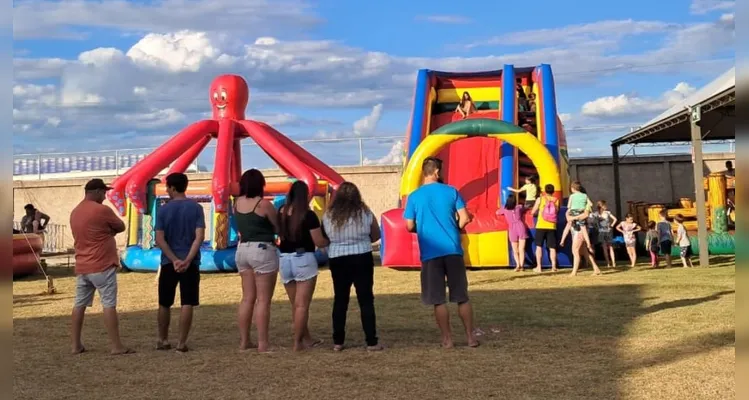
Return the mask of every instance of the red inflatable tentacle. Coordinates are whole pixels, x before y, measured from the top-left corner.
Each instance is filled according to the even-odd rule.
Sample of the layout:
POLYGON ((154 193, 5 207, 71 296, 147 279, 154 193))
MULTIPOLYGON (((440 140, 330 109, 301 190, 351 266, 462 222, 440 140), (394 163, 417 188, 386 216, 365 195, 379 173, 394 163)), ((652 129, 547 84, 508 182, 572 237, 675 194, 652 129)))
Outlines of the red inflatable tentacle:
POLYGON ((242 165, 241 140, 237 134, 235 134, 233 145, 231 177, 231 184, 238 183, 241 178, 243 172, 242 165))
POLYGON ((267 127, 273 136, 286 147, 300 160, 316 173, 320 177, 328 181, 335 191, 338 187, 344 180, 339 174, 326 164, 290 139, 270 126, 263 124, 267 127))
POLYGON ((246 120, 241 122, 252 139, 284 170, 290 175, 306 183, 309 189, 309 198, 312 199, 317 182, 317 179, 308 166, 288 148, 285 144, 278 140, 278 136, 273 134, 274 130, 267 125, 253 121, 246 120))
POLYGON ((146 183, 164 169, 181 155, 189 150, 196 142, 200 141, 217 130, 218 126, 218 122, 214 120, 205 120, 190 125, 181 131, 169 141, 155 150, 152 154, 133 167, 133 172, 128 176, 127 183, 125 190, 128 197, 132 203, 143 214, 146 210, 146 183))
POLYGON ((212 184, 212 192, 215 212, 220 213, 224 213, 228 211, 228 202, 231 190, 230 182, 232 163, 232 158, 234 147, 234 131, 235 121, 229 119, 219 120, 219 128, 217 138, 217 145, 214 164, 214 168, 212 184))
POLYGON ((188 151, 184 153, 176 160, 163 178, 163 182, 170 173, 184 173, 190 165, 200 154, 209 143, 211 139, 211 135, 206 135, 205 137, 194 144, 188 151))

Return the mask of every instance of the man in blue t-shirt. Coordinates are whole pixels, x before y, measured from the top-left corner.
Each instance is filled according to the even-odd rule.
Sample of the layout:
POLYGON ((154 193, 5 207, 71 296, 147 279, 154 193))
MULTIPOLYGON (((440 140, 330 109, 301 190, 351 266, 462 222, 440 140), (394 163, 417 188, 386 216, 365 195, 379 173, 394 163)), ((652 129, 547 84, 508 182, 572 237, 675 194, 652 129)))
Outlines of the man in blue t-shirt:
POLYGON ((161 249, 162 255, 158 283, 158 292, 159 310, 158 314, 159 338, 156 349, 163 350, 171 349, 168 339, 170 316, 170 308, 174 303, 177 284, 180 288, 181 310, 179 332, 179 340, 176 348, 178 352, 187 352, 186 343, 192 321, 193 307, 199 305, 200 257, 200 248, 205 238, 205 220, 203 207, 194 200, 186 198, 185 194, 188 184, 188 177, 182 173, 172 173, 166 177, 166 190, 170 198, 169 202, 159 208, 157 212, 155 228, 156 234, 156 245, 161 249))
POLYGON ((445 299, 446 295, 445 280, 449 289, 449 302, 458 303, 459 313, 465 327, 469 346, 476 348, 479 344, 473 332, 473 312, 468 296, 468 286, 461 242, 460 231, 472 220, 459 193, 454 187, 442 183, 441 179, 442 161, 435 157, 427 157, 422 164, 423 185, 408 196, 404 216, 409 231, 417 234, 422 265, 421 272, 421 297, 425 304, 434 306, 435 317, 442 334, 442 344, 444 348, 452 348, 453 344, 448 312, 445 299))

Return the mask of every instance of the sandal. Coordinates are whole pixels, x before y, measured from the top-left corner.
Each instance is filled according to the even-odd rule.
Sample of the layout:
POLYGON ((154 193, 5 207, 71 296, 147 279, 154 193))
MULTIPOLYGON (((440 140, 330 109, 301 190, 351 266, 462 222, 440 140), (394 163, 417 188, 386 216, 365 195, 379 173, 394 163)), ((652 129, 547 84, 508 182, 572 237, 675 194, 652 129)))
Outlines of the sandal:
POLYGON ((158 344, 157 342, 156 350, 159 351, 167 350, 171 350, 172 348, 171 344, 167 342, 159 342, 158 344))
POLYGON ((369 352, 375 352, 382 351, 386 348, 380 344, 376 344, 378 345, 371 346, 367 346, 366 349, 369 352))

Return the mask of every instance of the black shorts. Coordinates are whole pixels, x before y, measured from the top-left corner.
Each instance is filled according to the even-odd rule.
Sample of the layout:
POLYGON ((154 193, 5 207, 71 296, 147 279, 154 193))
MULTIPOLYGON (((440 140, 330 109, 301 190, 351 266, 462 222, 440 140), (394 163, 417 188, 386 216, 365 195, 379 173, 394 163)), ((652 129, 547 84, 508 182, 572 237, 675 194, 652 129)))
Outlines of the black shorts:
POLYGON ((671 255, 672 249, 672 243, 669 239, 660 243, 660 251, 662 255, 671 255))
POLYGON ((684 247, 680 247, 680 257, 684 258, 688 258, 692 256, 693 254, 691 246, 682 246, 684 247))
POLYGON ((468 286, 466 268, 464 263, 463 256, 455 255, 450 255, 432 259, 422 262, 421 275, 421 292, 422 302, 427 305, 438 305, 445 304, 446 300, 446 287, 449 288, 449 301, 455 303, 461 304, 469 301, 468 294, 468 286))
POLYGON ((535 246, 542 247, 545 242, 548 249, 557 249, 557 238, 555 229, 536 229, 534 237, 535 246))
POLYGON ((183 306, 199 306, 199 289, 200 275, 198 263, 194 262, 183 272, 176 272, 173 264, 165 264, 161 266, 161 270, 158 282, 158 301, 160 306, 168 308, 174 304, 177 286, 179 283, 181 304, 183 306))

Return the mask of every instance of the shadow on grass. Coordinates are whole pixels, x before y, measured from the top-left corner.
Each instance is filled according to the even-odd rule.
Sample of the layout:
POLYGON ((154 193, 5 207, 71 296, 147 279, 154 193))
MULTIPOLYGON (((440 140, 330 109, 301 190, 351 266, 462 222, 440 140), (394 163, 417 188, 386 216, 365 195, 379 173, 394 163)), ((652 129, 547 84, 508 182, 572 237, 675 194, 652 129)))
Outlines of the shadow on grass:
POLYGON ((656 304, 645 308, 644 313, 652 313, 665 310, 693 306, 707 302, 718 300, 724 296, 728 295, 735 294, 735 290, 728 290, 715 293, 711 295, 702 297, 669 301, 656 304))
MULTIPOLYGON (((637 284, 582 287, 483 291, 471 291, 477 324, 484 332, 480 349, 467 349, 454 306, 451 311, 458 349, 442 351, 430 308, 422 305, 418 294, 376 294, 378 334, 388 350, 381 353, 365 354, 355 296, 350 303, 347 345, 354 347, 339 354, 329 351, 327 346, 302 354, 290 354, 290 308, 283 294, 277 292, 271 315, 271 338, 278 351, 271 355, 237 354, 236 304, 224 305, 205 304, 197 309, 190 341, 192 352, 183 355, 152 351, 155 340, 155 311, 121 312, 120 323, 124 341, 140 352, 136 355, 118 358, 106 356, 106 337, 101 314, 88 314, 83 336, 90 353, 75 357, 68 355, 69 317, 48 317, 14 320, 14 398, 78 398, 78 393, 87 393, 87 397, 117 399, 188 398, 285 398, 298 397, 336 399, 417 398, 421 399, 552 398, 585 398, 606 399, 623 398, 619 380, 631 370, 674 361, 734 344, 733 330, 689 339, 682 345, 662 349, 646 359, 633 362, 621 360, 620 344, 634 320, 648 313, 710 301, 734 292, 723 292, 703 298, 670 302, 648 307, 643 306, 643 287, 637 284), (41 370, 45 379, 36 378, 41 370)), ((309 323, 314 335, 331 342, 330 322, 331 298, 314 299, 309 323)), ((19 304, 39 298, 35 296, 17 296, 19 304)), ((176 314, 171 333, 176 337, 176 314)))

